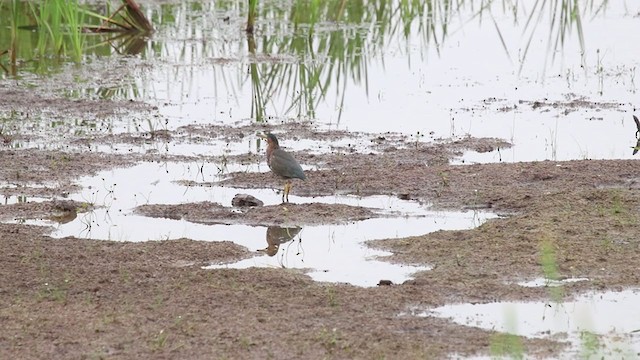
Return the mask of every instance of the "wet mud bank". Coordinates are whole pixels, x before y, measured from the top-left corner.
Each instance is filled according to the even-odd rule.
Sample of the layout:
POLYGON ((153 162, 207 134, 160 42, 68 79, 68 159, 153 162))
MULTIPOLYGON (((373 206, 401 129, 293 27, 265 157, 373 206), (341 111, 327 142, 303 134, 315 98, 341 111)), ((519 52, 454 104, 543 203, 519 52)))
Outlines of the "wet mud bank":
POLYGON ((285 226, 315 225, 351 222, 381 216, 371 209, 338 204, 302 204, 284 203, 280 205, 247 207, 242 208, 236 207, 226 207, 216 203, 204 202, 202 203, 191 203, 176 205, 165 205, 153 204, 140 206, 134 209, 135 213, 146 216, 174 219, 184 219, 188 221, 204 224, 237 224, 257 226, 270 226, 274 225, 285 226))
MULTIPOLYGON (((130 166, 141 161, 197 161, 208 167, 223 156, 210 153, 171 157, 160 153, 131 154, 33 149, 0 149, 2 192, 6 200, 2 208, 0 268, 0 317, 6 326, 0 337, 0 357, 118 357, 122 356, 199 357, 276 357, 280 358, 435 357, 489 353, 497 333, 459 325, 445 319, 412 316, 412 308, 432 308, 454 302, 548 299, 550 291, 543 287, 524 288, 515 282, 545 276, 543 250, 552 248, 557 278, 583 277, 590 279, 562 286, 566 299, 591 290, 620 290, 637 285, 638 248, 638 162, 630 160, 597 160, 495 164, 449 165, 450 160, 465 151, 490 151, 510 145, 501 140, 465 138, 452 141, 437 140, 420 142, 395 134, 355 134, 360 146, 335 146, 332 151, 316 153, 310 148, 291 149, 296 158, 307 168, 308 181, 296 183, 291 194, 311 199, 311 203, 272 205, 240 209, 211 202, 139 205, 134 214, 209 224, 278 225, 339 223, 373 218, 381 214, 364 207, 313 203, 313 197, 339 194, 354 196, 388 195, 446 210, 488 210, 503 215, 471 230, 436 232, 413 237, 372 241, 367 245, 394 253, 384 261, 432 266, 405 283, 369 288, 314 282, 303 271, 282 268, 202 269, 206 265, 226 263, 257 256, 243 247, 224 241, 195 241, 187 239, 134 243, 72 238, 52 239, 48 233, 71 216, 92 211, 92 203, 64 199, 79 189, 77 178, 109 169, 130 166), (50 221, 49 228, 20 223, 31 218, 50 221)), ((184 128, 144 140, 163 142, 203 142, 210 136, 231 141, 246 141, 259 131, 294 131, 299 140, 339 141, 350 134, 317 133, 310 126, 278 125, 235 129, 198 127, 184 128)), ((182 181, 182 186, 220 186, 249 189, 280 189, 283 182, 267 172, 229 172, 216 181, 182 181)), ((534 356, 552 356, 567 346, 559 340, 520 338, 525 352, 534 356)), ((265 162, 260 152, 224 156, 230 164, 265 162)), ((141 142, 138 136, 118 136, 118 143, 141 142)), ((80 135, 69 143, 88 141, 80 135)), ((93 137, 108 144, 110 137, 93 137)))

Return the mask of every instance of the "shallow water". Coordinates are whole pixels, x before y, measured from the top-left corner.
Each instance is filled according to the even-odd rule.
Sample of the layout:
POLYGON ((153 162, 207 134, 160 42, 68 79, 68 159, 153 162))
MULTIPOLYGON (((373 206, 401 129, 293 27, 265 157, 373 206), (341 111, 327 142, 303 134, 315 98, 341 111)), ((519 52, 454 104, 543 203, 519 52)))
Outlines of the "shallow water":
MULTIPOLYGON (((584 53, 575 30, 569 33, 563 50, 555 52, 547 50, 550 20, 543 16, 533 37, 525 60, 520 60, 528 39, 523 34, 523 24, 513 21, 511 14, 503 14, 497 3, 490 11, 495 14, 496 25, 489 21, 470 21, 477 10, 463 8, 450 22, 451 32, 439 47, 426 43, 415 22, 408 38, 401 34, 387 34, 382 47, 373 51, 375 38, 362 45, 366 73, 346 72, 344 90, 340 90, 341 83, 329 82, 330 88, 314 110, 313 120, 325 127, 368 132, 398 131, 409 134, 432 134, 436 137, 448 138, 466 135, 496 137, 513 142, 515 147, 497 154, 468 155, 466 162, 522 161, 549 159, 558 160, 593 158, 632 158, 630 148, 635 145, 635 126, 631 117, 638 88, 635 82, 635 73, 639 60, 631 45, 640 41, 634 9, 620 1, 612 1, 598 14, 586 11, 582 21, 585 40, 584 53), (582 98, 591 102, 616 104, 576 109, 562 105, 537 108, 519 101, 565 102, 582 98), (506 51, 495 30, 500 27, 506 51)), ((170 66, 188 63, 174 72, 164 66, 157 67, 137 84, 147 100, 158 104, 161 113, 170 119, 170 126, 194 122, 227 122, 250 118, 253 92, 250 79, 242 74, 252 62, 242 39, 236 39, 236 46, 205 48, 194 42, 186 43, 169 35, 182 32, 180 28, 168 27, 158 40, 166 49, 166 54, 176 54, 185 47, 191 50, 187 58, 169 58, 170 66), (201 65, 203 52, 212 57, 239 58, 241 63, 201 65), (145 89, 156 89, 151 97, 145 89), (183 86, 168 86, 177 82, 183 86)), ((266 113, 279 117, 309 116, 286 111, 290 94, 284 89, 273 94, 266 113)), ((215 30, 212 37, 226 38, 229 29, 215 30)), ((285 36, 275 31, 264 30, 267 36, 285 36)), ((268 70, 279 65, 258 62, 268 70)), ((283 54, 290 55, 293 50, 285 47, 283 54)), ((207 40, 208 36, 202 34, 195 39, 207 40)), ((317 31, 316 36, 323 39, 323 31, 317 31)), ((354 60, 343 59, 346 65, 354 60)))
POLYGON ((21 203, 34 202, 39 202, 46 201, 46 199, 39 198, 29 197, 22 195, 15 195, 7 196, 9 195, 4 195, 2 204, 5 205, 17 204, 21 203))
POLYGON ((419 316, 434 316, 448 318, 459 324, 529 337, 551 338, 570 342, 571 348, 561 357, 566 359, 577 358, 636 358, 640 350, 640 309, 637 305, 640 301, 640 292, 636 290, 627 290, 619 292, 591 293, 582 295, 573 301, 561 302, 500 302, 484 304, 460 304, 448 305, 417 314, 419 316))
POLYGON ((519 286, 528 287, 559 287, 574 282, 589 281, 589 278, 579 277, 573 277, 560 280, 556 280, 541 278, 537 278, 527 281, 516 282, 519 286))
MULTIPOLYGON (((369 132, 397 131, 418 136, 432 134, 436 138, 454 138, 464 136, 497 137, 514 143, 514 148, 483 154, 466 154, 459 163, 510 161, 632 158, 636 127, 630 116, 637 105, 636 71, 640 62, 634 47, 640 40, 636 22, 640 5, 622 0, 581 4, 580 27, 572 21, 564 33, 553 27, 551 15, 560 13, 546 8, 536 10, 519 3, 513 8, 497 1, 488 6, 480 1, 466 2, 426 25, 419 13, 403 17, 400 12, 374 19, 365 16, 337 22, 320 18, 319 23, 292 24, 289 16, 296 6, 266 1, 258 18, 255 52, 243 31, 244 9, 232 1, 144 4, 158 29, 141 53, 125 61, 144 66, 127 75, 129 80, 79 91, 69 91, 69 95, 141 100, 158 106, 159 119, 141 119, 135 128, 173 128, 192 123, 240 124, 255 121, 257 108, 263 111, 264 121, 272 123, 309 119, 322 128, 369 132), (583 99, 587 105, 572 107, 570 102, 583 99), (314 76, 321 78, 322 86, 314 86, 314 76), (535 10, 533 23, 527 23, 530 12, 535 10), (533 106, 535 101, 547 102, 549 106, 533 106)), ((108 128, 115 133, 133 130, 130 120, 116 119, 108 128)), ((106 50, 88 60, 99 70, 106 50)), ((75 72, 78 81, 95 77, 95 73, 84 74, 75 72)), ((389 10, 398 2, 389 2, 389 10)))
POLYGON ((361 286, 374 286, 382 279, 400 283, 410 278, 412 274, 428 267, 393 264, 377 259, 390 253, 366 247, 364 242, 369 240, 419 235, 439 230, 469 229, 477 226, 496 215, 477 211, 455 212, 430 211, 428 206, 387 196, 356 197, 339 195, 313 198, 289 196, 292 203, 325 203, 369 207, 390 217, 379 218, 333 225, 305 226, 291 230, 291 239, 269 240, 267 226, 227 225, 209 225, 193 223, 183 220, 144 217, 132 213, 132 208, 145 204, 172 204, 208 201, 230 206, 232 197, 239 193, 247 193, 264 201, 266 205, 279 204, 282 197, 272 189, 236 189, 227 187, 183 186, 175 181, 211 182, 219 178, 215 166, 207 165, 200 171, 201 164, 167 163, 142 163, 132 167, 102 172, 96 176, 81 179, 80 183, 84 189, 81 193, 70 195, 70 199, 88 202, 100 207, 88 213, 81 213, 71 222, 59 224, 49 221, 26 221, 27 224, 47 224, 55 227, 52 237, 72 237, 121 241, 147 241, 185 238, 204 241, 231 241, 254 251, 260 251, 259 256, 231 264, 216 264, 209 268, 279 267, 307 269, 311 277, 319 281, 343 282, 361 286))
MULTIPOLYGON (((140 54, 120 58, 110 50, 95 51, 81 69, 61 64, 56 71, 73 73, 81 89, 64 93, 71 98, 137 99, 157 106, 160 118, 114 117, 105 127, 81 128, 71 120, 48 115, 11 122, 11 115, 0 114, 4 131, 39 134, 42 138, 13 143, 18 147, 67 148, 60 134, 141 132, 159 128, 173 130, 188 124, 246 125, 256 121, 255 106, 264 110, 264 122, 274 124, 284 121, 311 120, 322 129, 342 129, 372 133, 394 131, 413 135, 425 142, 465 136, 501 138, 515 144, 512 148, 482 154, 469 152, 454 161, 459 164, 512 161, 632 158, 636 128, 631 116, 637 107, 640 32, 638 28, 639 4, 627 0, 608 1, 582 10, 583 47, 575 24, 571 24, 563 45, 555 49, 552 44, 558 33, 551 29, 550 11, 535 19, 536 30, 526 26, 530 3, 518 2, 517 16, 497 0, 478 16, 481 0, 469 2, 447 18, 447 34, 442 23, 435 23, 431 35, 415 16, 404 33, 402 18, 366 23, 324 21, 317 25, 305 52, 293 44, 308 37, 310 23, 294 30, 286 11, 272 11, 268 20, 258 19, 257 51, 252 53, 243 30, 244 10, 230 1, 145 4, 158 29, 140 54), (97 69, 111 68, 109 61, 127 62, 135 70, 113 83, 96 84, 97 69), (311 79, 302 69, 323 79, 322 92, 313 86, 308 95, 314 106, 292 100, 305 90, 302 81, 311 79), (354 47, 341 55, 326 51, 319 45, 331 37, 354 47), (265 91, 264 102, 255 105, 257 92, 265 91), (283 85, 269 90, 268 82, 283 85), (571 105, 576 100, 585 101, 579 106, 571 105)), ((272 190, 240 190, 218 187, 186 187, 175 184, 174 180, 214 181, 218 176, 214 164, 207 164, 207 175, 197 172, 202 163, 188 164, 146 164, 107 172, 79 181, 85 190, 71 198, 106 206, 55 227, 54 235, 125 241, 165 240, 184 237, 207 241, 231 240, 261 255, 232 264, 212 264, 212 268, 262 266, 308 269, 313 279, 373 286, 382 278, 401 283, 420 267, 395 265, 375 259, 388 253, 364 247, 365 240, 418 235, 441 229, 467 229, 478 225, 492 214, 432 212, 416 204, 389 197, 358 198, 341 196, 317 198, 290 197, 292 202, 321 202, 350 204, 403 212, 405 217, 374 219, 342 225, 310 226, 291 229, 292 239, 278 243, 275 256, 269 256, 268 228, 239 225, 202 225, 179 220, 149 218, 131 214, 132 207, 147 203, 171 204, 206 200, 228 205, 236 192, 249 193, 273 205, 281 198, 272 190)), ((584 331, 594 332, 611 354, 638 354, 637 293, 627 291, 619 293, 592 294, 564 304, 527 303, 463 304, 434 309, 423 315, 451 317, 458 323, 530 336, 546 336, 546 331, 563 336, 574 344, 568 359, 587 348, 584 331)), ((225 155, 259 151, 252 142, 199 144, 157 141, 141 144, 88 145, 86 150, 114 153, 155 152, 182 155, 225 155)), ((286 143, 293 150, 327 152, 332 144, 314 142, 286 143)), ((28 73, 39 73, 30 57, 24 56, 25 67, 15 81, 41 81, 28 73)), ((231 164, 226 171, 267 171, 266 167, 241 167, 231 164)), ((35 200, 7 196, 5 204, 35 200)), ((0 50, 7 48, 5 34, 0 34, 0 50)), ((541 286, 539 279, 522 286, 541 286)), ((286 10, 289 2, 277 2, 286 10)), ((358 152, 367 144, 356 144, 358 152)), ((265 1, 267 9, 276 2, 265 1)), ((341 147, 347 139, 333 144, 341 147)))

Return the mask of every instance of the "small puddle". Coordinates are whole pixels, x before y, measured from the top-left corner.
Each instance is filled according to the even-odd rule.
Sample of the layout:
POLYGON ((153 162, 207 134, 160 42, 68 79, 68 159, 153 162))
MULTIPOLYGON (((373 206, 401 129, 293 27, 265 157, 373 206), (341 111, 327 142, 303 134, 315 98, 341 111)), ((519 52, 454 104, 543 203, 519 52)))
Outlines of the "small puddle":
POLYGON ((640 306, 640 290, 626 290, 619 292, 588 293, 578 297, 575 301, 561 302, 499 302, 484 304, 460 304, 448 305, 420 313, 417 316, 433 316, 450 319, 458 324, 535 338, 547 338, 570 342, 571 347, 561 358, 575 358, 578 354, 583 358, 636 358, 640 350, 640 306))
POLYGON ((589 278, 568 278, 559 280, 555 280, 543 278, 537 278, 532 280, 519 282, 517 284, 523 287, 556 287, 571 283, 585 281, 589 281, 589 278))
MULTIPOLYGON (((364 242, 370 240, 420 235, 439 230, 453 230, 473 228, 496 215, 477 211, 455 212, 430 211, 427 206, 389 196, 358 197, 354 196, 326 196, 313 198, 289 196, 292 203, 325 203, 367 207, 394 217, 377 218, 337 225, 303 226, 285 228, 260 226, 199 224, 181 220, 145 217, 131 213, 134 207, 145 204, 175 204, 208 201, 228 206, 236 193, 246 193, 261 199, 267 205, 280 203, 281 195, 271 189, 239 189, 215 186, 211 187, 179 185, 178 181, 210 182, 218 180, 217 168, 211 165, 176 163, 142 163, 132 167, 101 172, 97 176, 81 179, 82 192, 71 195, 70 199, 91 203, 101 207, 87 213, 80 213, 76 219, 64 224, 55 224, 52 236, 58 238, 69 236, 84 238, 134 242, 186 238, 203 241, 230 241, 261 253, 259 256, 231 264, 215 264, 208 268, 278 267, 308 269, 311 277, 319 281, 343 282, 361 286, 374 286, 382 279, 401 283, 417 271, 428 270, 428 267, 394 264, 376 259, 391 253, 367 247, 364 242)), ((27 220, 27 224, 43 224, 43 221, 27 220)))
POLYGON ((0 189, 3 189, 5 191, 9 190, 13 190, 14 194, 10 195, 6 194, 2 195, 1 200, 3 205, 9 205, 26 203, 41 202, 47 201, 47 199, 38 197, 30 196, 20 192, 23 190, 36 189, 41 189, 54 188, 57 184, 49 183, 30 183, 27 185, 17 185, 10 182, 0 182, 0 189))
POLYGON ((26 203, 31 202, 40 202, 45 201, 44 199, 26 196, 24 195, 3 195, 2 198, 2 204, 5 205, 9 205, 26 203))

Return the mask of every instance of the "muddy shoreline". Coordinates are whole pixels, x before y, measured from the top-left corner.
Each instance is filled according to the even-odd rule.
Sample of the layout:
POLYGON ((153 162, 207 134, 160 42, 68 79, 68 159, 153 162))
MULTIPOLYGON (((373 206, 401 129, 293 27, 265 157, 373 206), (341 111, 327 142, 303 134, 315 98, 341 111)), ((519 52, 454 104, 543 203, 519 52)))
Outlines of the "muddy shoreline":
MULTIPOLYGON (((2 192, 8 199, 17 195, 41 199, 1 206, 0 243, 0 317, 5 328, 0 335, 0 358, 79 357, 162 357, 301 358, 442 357, 448 354, 488 354, 497 336, 494 332, 457 325, 444 319, 410 316, 410 309, 426 309, 454 302, 490 302, 498 300, 544 300, 551 296, 547 288, 523 288, 514 282, 542 276, 541 244, 548 244, 555 252, 559 277, 585 277, 590 280, 563 285, 563 296, 567 298, 589 291, 620 290, 639 284, 636 265, 639 255, 638 177, 640 165, 637 161, 610 160, 471 165, 448 165, 449 160, 464 150, 487 151, 509 145, 498 139, 471 139, 412 143, 412 139, 393 134, 363 135, 370 141, 370 153, 337 149, 331 153, 310 155, 302 150, 293 153, 305 164, 317 166, 307 174, 309 179, 293 188, 294 195, 309 197, 339 193, 362 196, 389 195, 429 204, 436 208, 489 210, 503 215, 469 231, 442 231, 409 238, 371 241, 368 246, 386 249, 394 254, 385 261, 433 266, 405 283, 369 288, 313 282, 304 272, 284 269, 204 270, 205 265, 230 262, 257 255, 229 242, 198 242, 187 239, 139 243, 48 237, 49 228, 20 224, 20 219, 56 219, 67 213, 92 211, 88 204, 60 201, 78 189, 74 179, 103 170, 128 166, 140 161, 168 161, 164 154, 124 155, 93 152, 0 148, 2 192)), ((190 221, 266 225, 281 223, 278 206, 240 212, 230 211, 229 204, 190 203, 173 206, 154 204, 136 210, 148 216, 177 217, 190 221), (212 211, 219 211, 218 220, 212 220, 212 211)), ((319 204, 291 205, 298 225, 365 219, 375 215, 361 208, 325 208, 319 204)), ((209 136, 243 139, 265 128, 251 126, 234 130, 200 127, 166 132, 150 141, 168 141, 185 136, 198 141, 209 136)), ((219 183, 189 184, 200 186, 224 185, 239 188, 279 188, 280 181, 267 173, 231 173, 219 183)), ((565 347, 561 341, 520 339, 528 355, 552 356, 565 347)), ((309 126, 281 125, 267 129, 284 132, 296 127, 295 138, 332 140, 350 135, 343 133, 318 132, 309 126)), ((228 156, 230 162, 264 161, 259 153, 228 156)), ((118 142, 138 141, 124 135, 118 142)), ((69 143, 83 142, 82 138, 72 138, 69 143)))
MULTIPOLYGON (((31 76, 0 83, 0 118, 0 192, 5 198, 0 213, 0 358, 8 358, 255 358, 260 359, 437 358, 508 353, 515 340, 505 341, 501 333, 456 324, 450 320, 416 314, 445 304, 491 302, 571 299, 580 294, 636 288, 640 282, 637 265, 640 259, 640 175, 640 163, 635 160, 588 160, 452 165, 464 152, 491 153, 513 146, 503 139, 464 136, 446 140, 428 134, 372 133, 323 130, 313 122, 270 118, 263 124, 250 122, 181 125, 173 128, 156 107, 127 97, 138 88, 128 72, 156 65, 134 57, 114 57, 65 68, 49 77, 31 76), (178 184, 186 188, 222 186, 240 189, 281 189, 282 181, 267 172, 251 171, 264 162, 264 148, 254 147, 257 132, 274 131, 307 170, 307 181, 296 183, 291 195, 312 199, 310 203, 238 208, 205 200, 175 204, 151 203, 124 210, 151 218, 178 219, 199 224, 238 224, 264 227, 333 224, 404 215, 360 207, 313 202, 314 197, 339 194, 360 197, 383 195, 429 205, 434 209, 486 211, 500 215, 472 230, 438 231, 413 237, 367 241, 367 246, 392 252, 384 261, 431 267, 403 283, 368 288, 313 281, 304 271, 283 268, 203 269, 210 264, 228 264, 261 255, 224 239, 132 242, 51 237, 52 230, 98 208, 88 199, 71 201, 70 196, 80 191, 80 178, 145 162, 174 162, 218 169, 225 176, 199 181, 186 179, 178 184), (552 257, 552 277, 589 279, 563 285, 559 291, 544 287, 521 287, 517 282, 549 276, 547 255, 552 257), (100 92, 122 88, 125 92, 105 100, 100 92), (213 145, 222 151, 206 152, 213 145), (32 225, 43 220, 47 226, 32 225)), ((562 100, 487 98, 479 104, 452 109, 452 113, 493 110, 498 113, 533 111, 557 113, 559 117, 586 110, 614 110, 625 114, 632 104, 593 100, 571 93, 562 100)), ((567 349, 566 339, 514 338, 521 351, 534 358, 554 357, 567 349)), ((237 64, 242 58, 225 58, 222 62, 237 64)), ((258 61, 280 61, 275 57, 258 61)))

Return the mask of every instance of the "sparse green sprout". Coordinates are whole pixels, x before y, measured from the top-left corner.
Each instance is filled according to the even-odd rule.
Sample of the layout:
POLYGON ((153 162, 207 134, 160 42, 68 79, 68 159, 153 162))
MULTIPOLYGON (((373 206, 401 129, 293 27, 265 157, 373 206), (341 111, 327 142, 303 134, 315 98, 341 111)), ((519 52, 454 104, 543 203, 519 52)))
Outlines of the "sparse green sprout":
POLYGON ((330 286, 331 287, 328 287, 326 291, 330 307, 337 307, 339 304, 337 300, 337 297, 336 292, 334 287, 330 286))
POLYGON ((449 185, 448 173, 446 172, 441 172, 437 175, 439 175, 441 180, 441 185, 444 187, 448 187, 449 185))
POLYGON ((557 256, 555 250, 554 243, 546 237, 541 240, 540 258, 540 262, 542 266, 543 274, 551 299, 556 302, 560 302, 564 294, 563 286, 557 286, 556 282, 560 279, 557 262, 557 256))
POLYGON ((151 340, 150 342, 151 348, 152 350, 157 351, 162 349, 166 346, 167 342, 169 336, 165 329, 161 329, 151 340))

